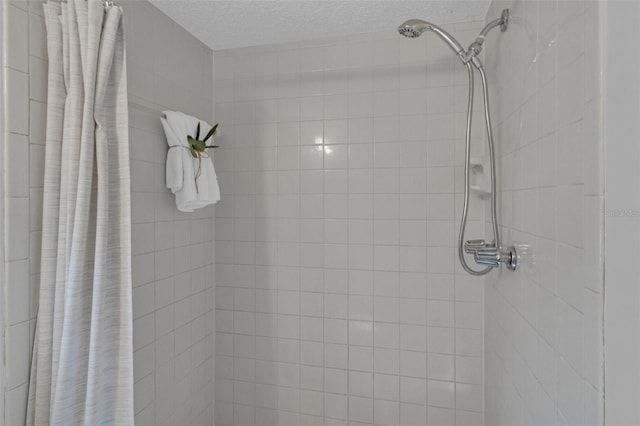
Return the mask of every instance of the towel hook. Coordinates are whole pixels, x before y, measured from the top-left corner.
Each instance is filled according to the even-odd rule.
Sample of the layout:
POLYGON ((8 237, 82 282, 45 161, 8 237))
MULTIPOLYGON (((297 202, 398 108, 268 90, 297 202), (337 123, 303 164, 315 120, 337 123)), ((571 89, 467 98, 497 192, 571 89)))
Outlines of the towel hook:
POLYGON ((108 9, 114 6, 115 4, 116 3, 112 0, 102 0, 103 5, 105 9, 108 9))

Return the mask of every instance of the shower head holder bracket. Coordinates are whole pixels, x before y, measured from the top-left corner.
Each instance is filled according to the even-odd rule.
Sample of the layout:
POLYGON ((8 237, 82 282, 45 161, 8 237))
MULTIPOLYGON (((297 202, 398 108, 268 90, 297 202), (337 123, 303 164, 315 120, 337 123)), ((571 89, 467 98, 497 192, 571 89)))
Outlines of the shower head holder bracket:
POLYGON ((501 21, 500 28, 501 32, 505 32, 507 30, 509 22, 510 15, 509 14, 509 9, 503 9, 501 15, 501 21))

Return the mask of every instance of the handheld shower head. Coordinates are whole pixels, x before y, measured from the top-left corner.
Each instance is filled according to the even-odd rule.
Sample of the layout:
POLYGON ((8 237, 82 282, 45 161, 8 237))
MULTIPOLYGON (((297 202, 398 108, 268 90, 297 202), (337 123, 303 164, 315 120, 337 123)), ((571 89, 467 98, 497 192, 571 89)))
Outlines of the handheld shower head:
POLYGON ((454 37, 443 29, 431 23, 417 19, 411 19, 406 21, 398 27, 398 32, 402 35, 409 38, 415 38, 420 36, 424 31, 431 31, 435 33, 458 55, 464 53, 464 49, 454 37))
POLYGON ((412 19, 406 21, 398 27, 398 32, 402 35, 409 38, 416 38, 420 36, 425 30, 427 30, 430 24, 427 22, 416 19, 412 19))

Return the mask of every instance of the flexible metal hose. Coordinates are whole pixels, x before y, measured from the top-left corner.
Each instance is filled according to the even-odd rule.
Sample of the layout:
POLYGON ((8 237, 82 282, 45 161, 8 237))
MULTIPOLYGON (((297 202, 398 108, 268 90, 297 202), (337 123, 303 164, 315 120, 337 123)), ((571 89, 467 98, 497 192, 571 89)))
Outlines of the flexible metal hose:
POLYGON ((488 83, 484 69, 481 65, 476 67, 480 73, 482 79, 485 117, 486 130, 487 134, 490 159, 491 179, 491 201, 492 223, 494 238, 494 245, 498 251, 501 247, 501 242, 498 223, 497 200, 497 176, 496 155, 491 121, 489 100, 488 83))
MULTIPOLYGON (((470 61, 464 64, 467 67, 469 79, 469 88, 466 133, 465 158, 464 171, 465 178, 463 211, 461 221, 458 242, 458 253, 461 264, 464 270, 470 274, 476 276, 485 275, 493 269, 492 265, 479 271, 473 269, 466 263, 464 245, 469 205, 471 132, 473 110, 474 88, 474 73, 470 61)), ((485 72, 479 61, 473 63, 480 72, 482 81, 484 102, 485 118, 489 148, 491 176, 491 209, 493 232, 494 239, 492 244, 498 251, 500 248, 500 240, 497 216, 496 164, 494 143, 491 125, 487 82, 485 72)))

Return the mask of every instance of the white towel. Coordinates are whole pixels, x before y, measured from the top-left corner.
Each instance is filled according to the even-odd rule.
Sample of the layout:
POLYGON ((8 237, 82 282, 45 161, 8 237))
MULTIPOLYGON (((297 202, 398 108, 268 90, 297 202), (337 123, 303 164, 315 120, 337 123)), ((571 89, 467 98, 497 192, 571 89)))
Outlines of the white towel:
POLYGON ((178 210, 185 212, 192 212, 196 209, 215 203, 220 200, 220 193, 216 175, 211 158, 202 157, 199 161, 191 155, 187 138, 188 134, 194 137, 198 123, 200 123, 200 136, 206 135, 211 126, 206 122, 180 112, 172 111, 164 111, 166 118, 161 118, 162 123, 170 149, 167 156, 166 171, 166 186, 176 195, 176 203, 178 210), (197 187, 195 177, 200 161, 201 173, 197 180, 197 187))

